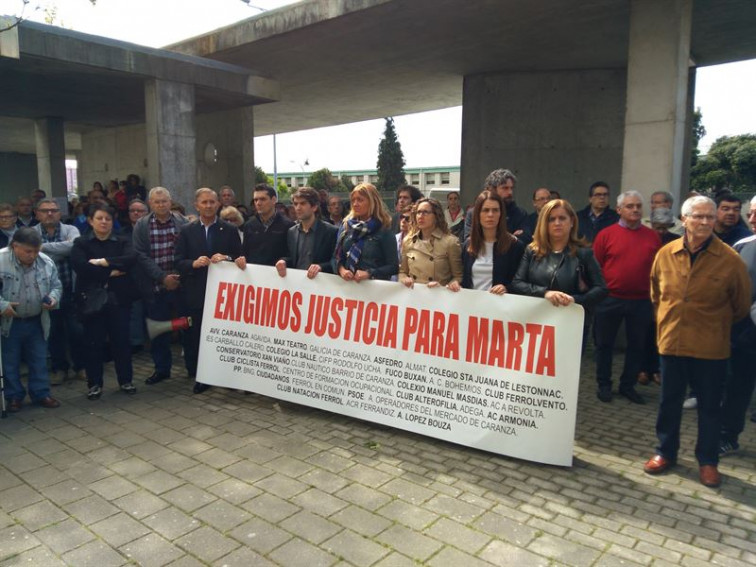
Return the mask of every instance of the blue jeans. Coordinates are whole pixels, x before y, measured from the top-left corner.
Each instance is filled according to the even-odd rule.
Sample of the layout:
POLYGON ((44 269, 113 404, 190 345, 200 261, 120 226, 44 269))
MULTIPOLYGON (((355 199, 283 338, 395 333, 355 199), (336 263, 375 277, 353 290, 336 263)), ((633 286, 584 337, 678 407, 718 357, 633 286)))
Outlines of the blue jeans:
POLYGON ((47 346, 44 336, 40 316, 26 318, 17 318, 13 320, 8 337, 2 337, 2 363, 5 380, 5 399, 23 401, 27 393, 20 380, 20 366, 22 357, 29 367, 28 389, 31 400, 35 402, 50 396, 50 389, 49 378, 46 364, 47 346))
POLYGON ((641 369, 644 342, 647 330, 652 317, 652 312, 650 299, 631 300, 607 297, 596 306, 594 321, 594 334, 596 346, 596 376, 599 387, 611 387, 612 358, 615 341, 618 330, 624 319, 626 334, 626 348, 623 371, 620 380, 619 391, 633 388, 637 381, 637 376, 641 369))
POLYGON ((129 341, 131 346, 144 346, 147 336, 146 337, 144 314, 144 304, 142 300, 132 302, 130 313, 129 330, 129 341))
POLYGON ((720 407, 725 376, 727 369, 727 360, 713 360, 661 355, 661 368, 662 378, 660 403, 656 425, 656 432, 659 443, 657 453, 672 462, 676 462, 680 444, 680 429, 683 404, 689 382, 697 393, 698 433, 695 454, 700 465, 718 465, 718 459, 720 435, 720 407))
POLYGON ((94 316, 86 318, 83 322, 85 330, 85 340, 87 349, 85 365, 89 388, 95 385, 103 386, 103 371, 104 349, 105 340, 109 337, 118 383, 121 385, 132 382, 133 373, 129 335, 130 305, 113 305, 108 303, 102 312, 94 316))
MULTIPOLYGON (((155 294, 154 299, 146 305, 147 317, 157 321, 167 321, 185 315, 186 311, 178 291, 162 291, 155 294)), ((168 332, 151 339, 150 349, 156 372, 163 375, 170 376, 172 365, 172 356, 171 345, 172 333, 168 332)), ((185 341, 185 333, 181 332, 182 345, 185 341)))
POLYGON ((76 313, 72 296, 66 295, 61 299, 60 308, 50 311, 50 333, 48 339, 48 346, 50 354, 52 371, 68 371, 71 366, 68 359, 69 350, 74 370, 84 369, 83 329, 76 313))
POLYGON ((722 403, 721 424, 721 441, 737 442, 739 436, 744 429, 746 415, 756 383, 756 371, 753 367, 753 362, 756 358, 756 346, 733 345, 730 363, 730 372, 725 381, 724 398, 722 403))

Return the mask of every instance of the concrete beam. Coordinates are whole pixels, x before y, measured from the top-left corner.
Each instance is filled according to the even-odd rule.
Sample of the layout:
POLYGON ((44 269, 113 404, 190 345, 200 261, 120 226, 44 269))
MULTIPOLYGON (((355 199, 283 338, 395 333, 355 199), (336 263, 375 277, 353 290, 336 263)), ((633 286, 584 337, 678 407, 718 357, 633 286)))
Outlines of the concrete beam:
POLYGON ((627 78, 627 107, 625 119, 622 177, 622 190, 636 190, 648 197, 656 190, 670 191, 675 197, 675 203, 679 204, 682 187, 683 170, 689 167, 690 153, 685 152, 687 131, 690 130, 688 89, 689 77, 692 0, 634 0, 631 4, 630 39, 627 78))
POLYGON ((64 124, 62 119, 49 117, 35 121, 35 130, 38 182, 39 188, 45 191, 50 197, 67 197, 67 185, 66 180, 64 124))

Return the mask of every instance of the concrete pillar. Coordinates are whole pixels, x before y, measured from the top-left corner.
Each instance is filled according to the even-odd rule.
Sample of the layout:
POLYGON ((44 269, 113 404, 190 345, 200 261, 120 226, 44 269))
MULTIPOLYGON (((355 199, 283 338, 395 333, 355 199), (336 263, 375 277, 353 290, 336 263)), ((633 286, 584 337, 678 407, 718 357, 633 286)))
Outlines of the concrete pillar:
POLYGON ((638 190, 647 197, 656 190, 669 190, 675 197, 675 205, 679 205, 684 171, 688 169, 690 153, 686 151, 686 139, 689 135, 689 76, 692 6, 692 0, 633 0, 631 4, 629 48, 627 78, 627 104, 625 120, 622 177, 622 188, 638 190))
POLYGON ((625 100, 625 71, 618 69, 598 69, 537 72, 502 72, 468 76, 464 78, 463 97, 461 171, 462 203, 471 203, 480 191, 488 173, 497 168, 509 168, 517 175, 516 200, 522 208, 531 209, 533 189, 543 186, 557 190, 578 207, 586 205, 588 187, 596 180, 603 180, 614 186, 619 185, 622 159, 622 134, 625 100))
POLYGON ((170 189, 174 199, 188 207, 193 203, 197 176, 195 112, 195 102, 194 87, 191 85, 156 79, 146 81, 145 88, 146 133, 147 146, 148 174, 145 185, 149 188, 160 185, 170 189))
POLYGON ((231 118, 227 132, 228 164, 228 172, 231 180, 229 184, 234 188, 238 202, 250 205, 253 187, 255 183, 254 140, 254 127, 253 106, 232 110, 230 114, 231 118))
POLYGON ((47 117, 35 121, 35 133, 38 179, 38 187, 43 190, 51 197, 67 197, 67 190, 65 160, 64 120, 60 118, 47 117))

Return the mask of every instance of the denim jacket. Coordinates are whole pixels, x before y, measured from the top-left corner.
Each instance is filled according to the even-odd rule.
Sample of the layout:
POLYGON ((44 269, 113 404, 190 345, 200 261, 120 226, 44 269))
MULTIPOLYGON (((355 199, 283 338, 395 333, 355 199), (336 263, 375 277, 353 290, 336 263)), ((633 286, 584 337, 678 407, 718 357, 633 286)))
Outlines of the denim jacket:
MULTIPOLYGON (((16 259, 11 247, 7 247, 0 250, 0 284, 2 288, 0 292, 0 312, 5 311, 11 302, 18 301, 23 280, 21 273, 21 267, 16 259)), ((42 297, 47 296, 54 300, 57 306, 61 300, 62 288, 55 263, 49 256, 40 252, 35 262, 37 282, 42 297)), ((1 335, 8 337, 14 318, 2 316, 0 324, 1 335)), ((41 313, 41 321, 45 339, 49 336, 50 319, 48 310, 43 309, 41 313)))

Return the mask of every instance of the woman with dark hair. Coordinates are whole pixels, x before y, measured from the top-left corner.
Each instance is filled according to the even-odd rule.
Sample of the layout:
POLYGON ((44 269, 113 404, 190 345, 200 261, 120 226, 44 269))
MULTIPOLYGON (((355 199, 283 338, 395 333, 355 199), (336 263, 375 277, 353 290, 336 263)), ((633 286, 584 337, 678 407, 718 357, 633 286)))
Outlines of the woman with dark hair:
POLYGON ((136 257, 130 241, 117 236, 113 229, 115 210, 102 203, 96 203, 89 206, 88 221, 92 228, 90 233, 75 240, 70 256, 72 268, 76 274, 75 296, 78 302, 79 313, 83 323, 86 348, 85 367, 89 389, 87 397, 91 400, 99 399, 102 393, 103 379, 103 355, 105 340, 109 339, 120 389, 127 394, 137 393, 132 381, 133 374, 129 336, 130 307, 134 297, 134 284, 129 274, 136 265, 136 257))
POLYGON ((477 198, 474 205, 470 237, 465 242, 462 252, 463 271, 462 288, 484 290, 497 295, 501 295, 507 292, 524 253, 525 246, 519 239, 508 233, 506 222, 506 210, 503 202, 496 192, 485 190, 477 198))
POLYGON ((545 204, 538 218, 533 241, 527 248, 511 285, 511 292, 519 294, 545 298, 555 306, 565 306, 574 302, 588 308, 602 300, 608 292, 602 273, 591 249, 584 240, 578 237, 578 219, 572 206, 567 200, 555 199, 545 204))
POLYGON ((367 183, 356 185, 350 195, 351 209, 339 229, 334 257, 334 269, 344 280, 358 282, 368 279, 388 280, 398 272, 398 265, 395 236, 390 230, 392 219, 375 186, 367 183))
POLYGON ((411 289, 415 283, 425 284, 429 287, 445 286, 452 291, 459 291, 462 278, 461 250, 458 237, 450 233, 445 218, 443 208, 436 199, 422 198, 416 202, 412 209, 409 232, 402 244, 401 264, 398 281, 411 289))

